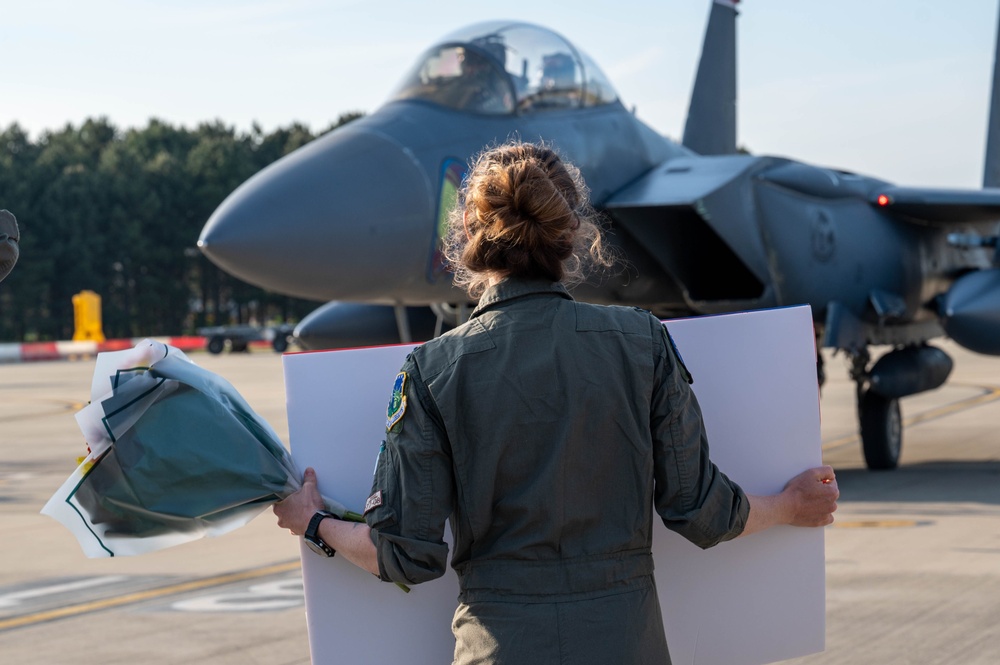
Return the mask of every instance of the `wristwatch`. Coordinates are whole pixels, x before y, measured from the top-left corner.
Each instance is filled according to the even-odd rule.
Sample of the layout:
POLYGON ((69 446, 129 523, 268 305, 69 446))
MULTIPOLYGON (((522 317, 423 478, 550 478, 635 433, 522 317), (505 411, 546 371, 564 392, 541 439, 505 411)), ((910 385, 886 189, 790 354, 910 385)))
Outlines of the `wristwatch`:
POLYGON ((322 521, 327 518, 339 519, 331 512, 321 510, 316 512, 311 519, 305 532, 304 537, 305 542, 313 551, 322 556, 331 557, 335 555, 336 551, 325 542, 319 535, 319 526, 322 521))

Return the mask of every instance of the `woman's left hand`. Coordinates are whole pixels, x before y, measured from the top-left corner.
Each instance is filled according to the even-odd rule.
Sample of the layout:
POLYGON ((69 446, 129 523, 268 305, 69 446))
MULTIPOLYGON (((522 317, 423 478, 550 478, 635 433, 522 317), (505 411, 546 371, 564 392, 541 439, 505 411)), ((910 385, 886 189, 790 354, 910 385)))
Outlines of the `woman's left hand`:
POLYGON ((311 519, 316 512, 325 508, 317 486, 317 479, 314 469, 307 468, 304 474, 302 487, 298 490, 273 506, 273 511, 278 519, 278 527, 289 529, 293 535, 303 535, 311 519))

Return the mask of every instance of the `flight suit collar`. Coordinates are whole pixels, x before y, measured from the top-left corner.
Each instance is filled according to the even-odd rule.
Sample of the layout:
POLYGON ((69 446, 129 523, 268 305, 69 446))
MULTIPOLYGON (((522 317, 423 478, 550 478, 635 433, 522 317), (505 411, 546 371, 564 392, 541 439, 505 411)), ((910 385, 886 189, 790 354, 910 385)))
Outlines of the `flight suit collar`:
POLYGON ((519 298, 533 295, 546 294, 571 300, 573 299, 563 284, 546 280, 531 280, 507 278, 497 284, 488 287, 481 297, 478 304, 471 314, 472 318, 499 304, 519 298))

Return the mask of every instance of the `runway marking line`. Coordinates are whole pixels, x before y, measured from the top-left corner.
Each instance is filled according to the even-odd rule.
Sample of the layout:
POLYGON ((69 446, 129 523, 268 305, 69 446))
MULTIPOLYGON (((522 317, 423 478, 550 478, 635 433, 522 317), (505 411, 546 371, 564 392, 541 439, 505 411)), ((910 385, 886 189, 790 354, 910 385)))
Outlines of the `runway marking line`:
POLYGON ((29 399, 22 401, 40 402, 48 404, 55 404, 60 405, 53 409, 29 413, 22 413, 11 415, 0 416, 0 422, 11 422, 58 415, 63 415, 68 411, 75 413, 87 405, 77 400, 43 399, 29 399))
POLYGON ((86 602, 20 616, 0 619, 0 631, 17 628, 123 606, 172 595, 209 588, 296 570, 300 568, 300 561, 296 560, 233 573, 229 573, 160 587, 95 601, 86 602))
POLYGON ((126 577, 122 575, 108 575, 110 576, 93 577, 69 582, 53 584, 48 586, 30 588, 0 596, 0 608, 13 607, 23 600, 31 599, 47 595, 56 594, 125 581, 126 577))
MULTIPOLYGON (((941 406, 932 408, 903 419, 903 427, 910 427, 980 406, 1000 399, 1000 387, 978 385, 964 386, 977 388, 985 392, 980 394, 941 406)), ((858 442, 861 437, 858 433, 840 436, 822 443, 821 450, 825 452, 837 447, 858 442)))
POLYGON ((885 519, 883 520, 859 520, 838 522, 834 522, 831 526, 837 528, 900 528, 921 526, 925 526, 933 523, 928 521, 920 521, 908 519, 885 519))

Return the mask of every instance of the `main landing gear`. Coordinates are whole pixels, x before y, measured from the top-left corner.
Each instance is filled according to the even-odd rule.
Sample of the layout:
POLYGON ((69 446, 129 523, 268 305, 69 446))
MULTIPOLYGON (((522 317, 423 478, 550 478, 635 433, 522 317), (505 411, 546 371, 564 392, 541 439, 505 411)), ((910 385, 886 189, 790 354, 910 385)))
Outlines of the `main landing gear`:
POLYGON ((872 390, 868 365, 870 361, 869 350, 865 349, 860 352, 851 355, 852 366, 849 374, 856 384, 857 408, 863 454, 868 468, 874 470, 888 470, 898 467, 902 446, 902 436, 903 430, 899 398, 888 397, 872 390))
POLYGON ((869 368, 870 356, 867 348, 850 353, 851 363, 850 375, 857 388, 857 406, 863 452, 868 469, 887 470, 898 467, 902 445, 903 425, 899 401, 903 397, 938 388, 945 382, 953 367, 953 360, 941 349, 921 343, 894 349, 885 354, 869 368))
POLYGON ((868 390, 858 398, 858 411, 863 452, 868 468, 875 470, 889 470, 898 467, 902 444, 902 424, 901 411, 898 399, 885 397, 868 390))

